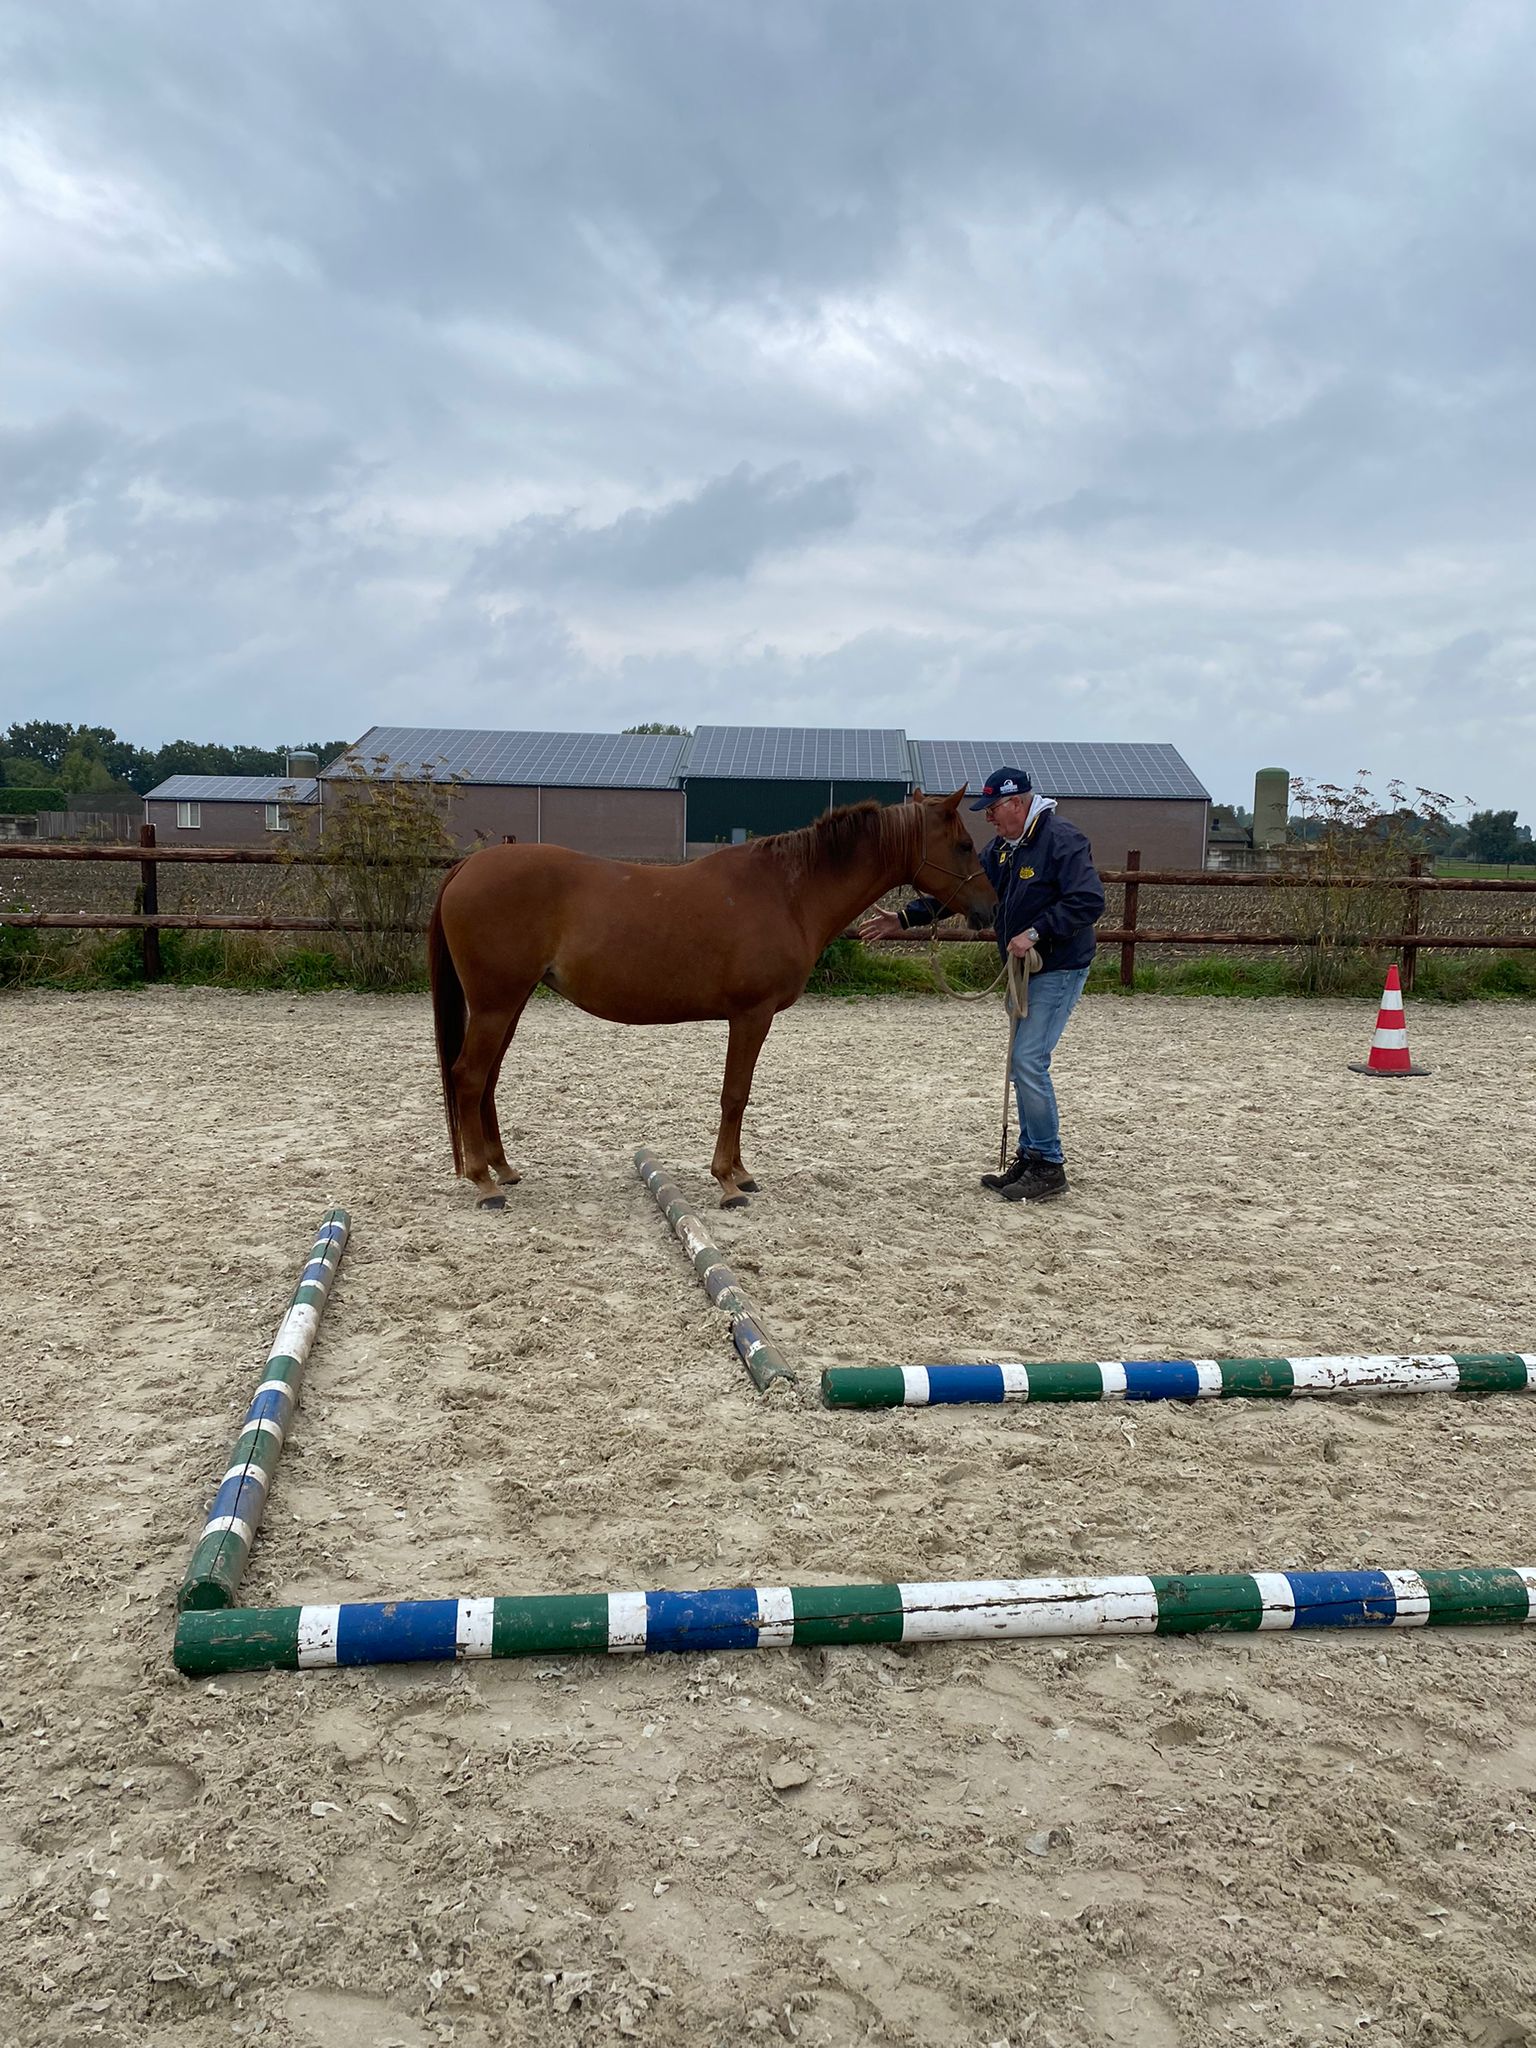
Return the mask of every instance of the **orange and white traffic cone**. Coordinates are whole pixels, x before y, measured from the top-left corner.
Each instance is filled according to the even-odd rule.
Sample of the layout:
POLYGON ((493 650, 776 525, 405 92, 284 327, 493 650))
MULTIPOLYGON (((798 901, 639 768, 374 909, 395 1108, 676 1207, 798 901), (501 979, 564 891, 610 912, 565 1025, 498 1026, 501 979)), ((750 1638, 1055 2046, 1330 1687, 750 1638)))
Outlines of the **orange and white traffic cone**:
POLYGON ((1375 1076, 1408 1077, 1427 1075, 1431 1070, 1412 1063, 1409 1051, 1403 999, 1398 969, 1395 964, 1388 968, 1376 1026, 1366 1063, 1349 1062, 1352 1071, 1375 1076))

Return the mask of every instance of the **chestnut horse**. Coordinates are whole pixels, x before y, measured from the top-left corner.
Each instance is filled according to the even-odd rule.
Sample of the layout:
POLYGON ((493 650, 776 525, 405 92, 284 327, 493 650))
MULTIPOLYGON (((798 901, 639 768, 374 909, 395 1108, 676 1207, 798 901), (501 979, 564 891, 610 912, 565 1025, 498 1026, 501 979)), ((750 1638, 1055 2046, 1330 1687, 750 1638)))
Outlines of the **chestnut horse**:
POLYGON ((456 1170, 475 1184, 481 1208, 504 1208, 503 1186, 519 1179, 502 1146, 494 1099, 499 1070, 526 1003, 540 982, 593 1015, 630 1025, 728 1019, 728 1049, 712 1168, 726 1207, 741 1206, 756 1186, 741 1158, 740 1130, 756 1062, 774 1016, 797 1001, 825 945, 888 890, 908 882, 981 926, 996 902, 960 813, 964 789, 946 797, 922 796, 886 808, 871 800, 829 812, 807 828, 728 847, 683 865, 636 865, 543 844, 487 845, 453 868, 440 889, 429 925, 429 958, 437 1050, 456 1170))

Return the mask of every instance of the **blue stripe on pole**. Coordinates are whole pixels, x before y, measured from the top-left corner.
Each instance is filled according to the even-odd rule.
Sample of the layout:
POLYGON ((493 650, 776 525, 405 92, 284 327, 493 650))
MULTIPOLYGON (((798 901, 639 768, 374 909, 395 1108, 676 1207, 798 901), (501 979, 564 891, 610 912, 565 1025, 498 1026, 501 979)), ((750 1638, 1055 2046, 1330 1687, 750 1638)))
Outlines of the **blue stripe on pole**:
MULTIPOLYGON (((208 1521, 231 1516, 250 1521, 252 1517, 243 1511, 252 1505, 251 1496, 263 1494, 260 1486, 248 1481, 242 1473, 222 1481, 209 1508, 208 1521)), ((255 1519, 260 1519, 259 1508, 255 1519)))
POLYGON ((996 1365, 951 1365, 928 1369, 929 1405, 968 1403, 999 1403, 1005 1398, 1002 1370, 996 1365))
POLYGON ((319 1259, 306 1265, 300 1277, 298 1285, 313 1284, 321 1284, 327 1281, 334 1270, 332 1262, 328 1259, 319 1259))
POLYGON ((286 1429, 287 1421, 294 1405, 293 1396, 279 1389, 274 1389, 260 1394, 253 1399, 247 1414, 246 1426, 263 1421, 271 1421, 286 1429))
POLYGON ((1386 1573, 1375 1569, 1332 1572, 1285 1572, 1296 1603, 1295 1624, 1296 1628, 1341 1628, 1389 1625, 1396 1619, 1397 1606, 1395 1593, 1386 1573))
POLYGON ((457 1599, 348 1604, 339 1607, 336 1664, 349 1665, 383 1661, 397 1662, 451 1660, 457 1656, 457 1599))
POLYGON ((1195 1401, 1199 1398, 1200 1388, 1198 1368, 1191 1362, 1182 1360, 1160 1361, 1123 1361, 1126 1383, 1125 1398, 1130 1401, 1167 1399, 1195 1401))
POLYGON ((756 1648, 757 1640, 758 1595, 755 1587, 685 1592, 653 1591, 646 1594, 647 1626, 646 1650, 687 1652, 756 1648))

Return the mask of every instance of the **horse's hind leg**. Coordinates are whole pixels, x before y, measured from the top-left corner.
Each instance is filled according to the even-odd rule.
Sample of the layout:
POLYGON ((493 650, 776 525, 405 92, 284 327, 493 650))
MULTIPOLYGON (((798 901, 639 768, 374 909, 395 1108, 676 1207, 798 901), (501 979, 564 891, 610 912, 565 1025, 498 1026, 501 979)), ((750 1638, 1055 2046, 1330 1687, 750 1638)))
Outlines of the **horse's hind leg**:
POLYGON ((526 995, 507 1023, 499 1050, 488 1071, 481 1096, 482 1125, 485 1134, 489 1169, 497 1181, 504 1185, 516 1184, 521 1178, 519 1171, 508 1162, 500 1133, 495 1096, 501 1066, 527 1000, 526 995))
POLYGON ((489 1131, 486 1126, 485 1105, 493 1093, 496 1075, 524 1003, 511 1008, 504 1006, 470 1013, 462 1049, 452 1069, 462 1147, 462 1172, 475 1186, 480 1208, 504 1208, 505 1199, 492 1172, 492 1157, 506 1165, 492 1106, 489 1131))

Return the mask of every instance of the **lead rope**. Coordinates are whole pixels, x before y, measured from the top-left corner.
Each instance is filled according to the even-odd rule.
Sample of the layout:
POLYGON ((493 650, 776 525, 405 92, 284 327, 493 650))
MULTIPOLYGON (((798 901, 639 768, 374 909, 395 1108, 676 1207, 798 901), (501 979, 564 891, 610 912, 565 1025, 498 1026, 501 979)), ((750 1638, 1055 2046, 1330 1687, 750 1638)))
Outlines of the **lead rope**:
POLYGON ((1028 1013, 1029 977, 1040 969, 1040 956, 1033 947, 1024 961, 1008 953, 998 973, 985 989, 978 991, 958 991, 950 984, 943 969, 935 924, 929 924, 930 968, 938 990, 951 1000, 973 1002, 989 999, 1006 980, 1007 986, 1005 1001, 1010 1025, 1003 1080, 1002 1115, 998 1170, 1005 1173, 1009 1162, 1009 1119, 1012 1058, 1018 1024, 1028 1013))

